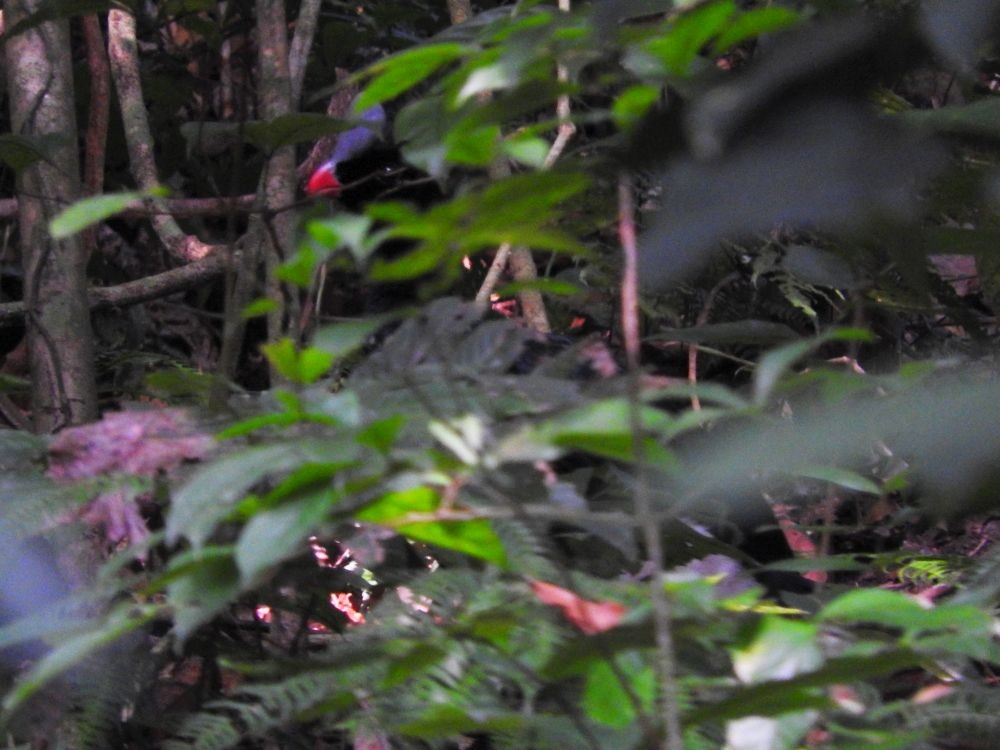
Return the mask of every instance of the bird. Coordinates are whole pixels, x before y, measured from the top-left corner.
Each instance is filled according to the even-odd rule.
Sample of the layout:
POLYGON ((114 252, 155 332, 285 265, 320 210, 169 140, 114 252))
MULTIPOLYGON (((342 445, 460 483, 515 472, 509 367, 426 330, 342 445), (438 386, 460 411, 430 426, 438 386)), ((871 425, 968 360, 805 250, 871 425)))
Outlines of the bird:
POLYGON ((319 165, 311 174, 306 185, 306 193, 310 196, 327 196, 336 197, 341 191, 342 185, 337 173, 339 164, 357 157, 369 149, 382 135, 386 121, 386 113, 381 105, 376 105, 362 112, 360 119, 362 124, 341 134, 337 140, 330 158, 319 165))

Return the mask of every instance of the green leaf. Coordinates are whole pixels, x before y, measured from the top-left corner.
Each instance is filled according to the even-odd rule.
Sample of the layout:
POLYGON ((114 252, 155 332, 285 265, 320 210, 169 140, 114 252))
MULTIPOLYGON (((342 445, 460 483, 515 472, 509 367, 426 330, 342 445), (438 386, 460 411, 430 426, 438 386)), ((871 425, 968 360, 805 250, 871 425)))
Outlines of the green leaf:
POLYGON ((395 443, 408 420, 404 414, 395 414, 387 418, 375 421, 367 426, 357 434, 357 443, 369 447, 386 456, 395 443))
POLYGON ((315 141, 325 136, 351 129, 351 123, 316 113, 303 113, 299 112, 280 116, 268 121, 257 121, 245 124, 244 131, 248 141, 266 151, 273 151, 283 146, 315 141))
POLYGON ((606 659, 591 661, 586 671, 583 698, 583 707, 588 717, 597 722, 615 727, 624 728, 636 720, 637 714, 632 697, 638 698, 644 713, 652 712, 656 686, 656 675, 649 663, 640 652, 631 651, 612 655, 617 669, 612 668, 606 659), (622 683, 623 679, 628 682, 627 689, 622 683))
POLYGON ((612 113, 618 128, 625 129, 638 122, 645 114, 660 98, 662 91, 660 86, 648 84, 637 84, 628 88, 619 95, 612 108, 612 113))
POLYGON ((454 123, 455 115, 449 112, 442 97, 426 97, 407 104, 396 116, 393 122, 394 141, 402 144, 401 151, 403 158, 409 163, 439 180, 447 175, 446 147, 443 143, 454 123))
POLYGON ((314 347, 328 354, 334 361, 339 360, 351 354, 361 348, 374 334, 388 323, 395 319, 395 315, 381 315, 369 318, 358 319, 323 327, 316 331, 313 343, 314 347))
POLYGON ((962 106, 950 106, 931 109, 914 109, 896 114, 895 118, 917 127, 926 128, 943 134, 984 137, 995 139, 1000 138, 1000 101, 995 97, 990 96, 962 106))
POLYGON ((418 643, 401 655, 394 658, 390 664, 382 684, 383 688, 389 688, 399 685, 415 675, 424 674, 431 668, 442 662, 448 655, 447 651, 437 646, 427 643, 418 643))
POLYGON ((475 127, 457 127, 450 130, 445 139, 446 155, 450 162, 465 166, 486 166, 492 163, 496 157, 499 147, 500 129, 495 124, 475 127))
POLYGON ((825 607, 818 617, 824 621, 835 620, 853 622, 878 622, 906 628, 922 615, 922 608, 913 598, 902 593, 880 589, 868 589, 850 592, 836 599, 825 607))
POLYGON ((237 502, 256 484, 269 475, 286 471, 307 461, 343 460, 346 448, 341 442, 302 440, 291 442, 274 442, 241 450, 203 464, 174 496, 166 526, 168 544, 176 544, 181 537, 187 538, 196 549, 204 545, 222 520, 227 517, 237 502))
POLYGON ((506 565, 507 557, 501 541, 486 520, 405 522, 405 518, 412 514, 432 513, 439 508, 440 498, 439 493, 430 487, 419 486, 388 493, 355 514, 356 520, 389 526, 405 536, 482 559, 501 567, 506 565))
POLYGON ((551 146, 545 139, 530 135, 515 135, 504 140, 501 145, 504 153, 512 159, 524 165, 538 169, 543 166, 551 146))
POLYGON ((829 341, 871 341, 873 337, 870 332, 860 329, 841 328, 832 330, 814 338, 792 343, 769 352, 758 362, 754 382, 754 404, 764 405, 770 397, 779 380, 786 374, 797 361, 829 341))
POLYGON ((101 621, 93 623, 85 632, 67 637, 25 673, 20 676, 12 690, 3 698, 3 711, 8 717, 50 681, 59 675, 80 664, 99 650, 112 644, 123 636, 140 628, 160 614, 161 607, 152 605, 138 606, 132 603, 127 603, 115 609, 101 621))
POLYGON ((817 466, 798 470, 796 473, 800 476, 811 478, 837 485, 852 491, 861 492, 878 496, 882 494, 882 490, 876 482, 852 470, 826 466, 817 466))
POLYGON ((261 349, 267 358, 278 371, 282 375, 292 382, 305 385, 311 384, 327 373, 332 366, 334 359, 333 355, 314 347, 297 348, 291 339, 287 337, 277 342, 263 345, 261 349))
POLYGON ((179 641, 183 643, 200 627, 225 609, 241 592, 239 573, 230 550, 223 554, 211 554, 200 559, 184 560, 184 574, 176 576, 167 586, 167 597, 174 614, 174 633, 179 641))
POLYGON ((910 650, 898 649, 856 657, 844 657, 829 659, 824 666, 814 671, 785 679, 764 682, 734 691, 729 697, 691 710, 682 717, 685 725, 697 725, 706 721, 714 722, 753 715, 774 716, 797 710, 830 708, 830 699, 816 692, 814 688, 843 683, 852 683, 897 671, 918 664, 922 658, 910 650))
POLYGON ((343 211, 332 217, 307 223, 307 231, 314 242, 326 252, 321 255, 324 259, 329 253, 345 246, 349 249, 356 263, 360 265, 366 262, 379 243, 372 241, 379 236, 372 233, 373 220, 370 216, 343 211))
POLYGON ((740 15, 721 32, 714 42, 713 49, 715 55, 723 53, 743 42, 761 35, 777 32, 791 27, 800 21, 801 15, 789 8, 781 6, 771 6, 753 9, 740 15))
POLYGON ((661 38, 652 41, 645 47, 648 51, 661 59, 668 70, 678 75, 684 75, 688 72, 692 62, 704 46, 724 28, 727 22, 736 12, 735 3, 731 0, 720 0, 716 2, 710 2, 683 14, 661 38))
POLYGON ((58 239, 69 237, 126 209, 130 205, 147 197, 161 196, 165 194, 164 189, 158 188, 150 191, 135 191, 112 194, 108 194, 81 199, 59 213, 50 221, 49 230, 52 237, 58 239))
POLYGON ((422 82, 442 67, 462 57, 467 51, 465 46, 457 43, 438 43, 408 50, 381 61, 369 68, 369 73, 375 76, 354 103, 354 111, 363 112, 378 104, 393 98, 422 82))
POLYGON ((430 705, 421 713, 420 718, 397 725, 393 728, 402 735, 424 739, 449 738, 475 731, 484 731, 511 732, 519 727, 523 722, 523 717, 513 714, 494 716, 481 716, 473 717, 456 707, 448 705, 430 705))
POLYGON ((423 244, 415 249, 393 260, 376 259, 369 274, 371 280, 387 282, 403 281, 420 277, 436 269, 444 260, 447 256, 445 248, 433 245, 423 244))
POLYGON ((765 616, 759 620, 745 638, 732 649, 734 671, 743 683, 757 683, 770 680, 791 678, 799 674, 817 669, 823 662, 823 656, 818 645, 819 629, 815 624, 803 621, 799 622, 775 616, 765 616))
POLYGON ((266 315, 279 309, 279 305, 275 300, 268 298, 260 298, 255 300, 245 307, 241 314, 244 319, 249 319, 266 315))
MULTIPOLYGON (((562 448, 578 449, 617 460, 630 462, 635 458, 632 437, 631 406, 627 399, 616 398, 592 403, 540 423, 526 435, 528 444, 548 444, 562 448)), ((643 406, 640 413, 643 431, 658 432, 670 430, 672 420, 670 416, 655 408, 643 406)), ((645 459, 651 463, 667 466, 673 462, 670 452, 652 438, 646 438, 643 444, 645 459)))
POLYGON ((236 547, 235 559, 240 572, 241 580, 245 587, 255 585, 266 571, 285 560, 303 553, 307 548, 305 543, 310 534, 314 533, 326 517, 340 494, 328 486, 315 491, 296 501, 286 503, 276 508, 256 514, 243 529, 236 547))
POLYGON ((299 354, 299 382, 306 385, 313 383, 324 375, 328 373, 333 364, 334 359, 333 355, 315 347, 310 346, 301 350, 299 354))
MULTIPOLYGON (((275 274, 279 280, 295 284, 301 288, 306 289, 312 285, 317 266, 321 263, 323 259, 312 246, 303 243, 292 257, 277 267, 275 274)), ((307 231, 311 226, 307 224, 307 231)))

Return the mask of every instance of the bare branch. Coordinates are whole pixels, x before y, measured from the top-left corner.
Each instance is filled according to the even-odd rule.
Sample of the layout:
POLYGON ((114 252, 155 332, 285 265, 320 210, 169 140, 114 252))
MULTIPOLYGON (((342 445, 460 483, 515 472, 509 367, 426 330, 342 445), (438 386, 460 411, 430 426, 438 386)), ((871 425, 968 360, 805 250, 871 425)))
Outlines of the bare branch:
MULTIPOLYGON (((131 12, 113 8, 108 14, 109 54, 112 74, 118 94, 132 173, 141 189, 151 189, 159 185, 153 153, 153 142, 140 82, 135 17, 131 12)), ((205 257, 218 249, 183 231, 173 216, 165 212, 151 214, 151 223, 158 236, 172 256, 185 262, 205 257)), ((162 212, 164 206, 160 200, 151 200, 150 204, 162 212)))
MULTIPOLYGON (((221 274, 225 267, 225 256, 220 253, 155 275, 109 287, 93 287, 88 290, 87 295, 91 310, 108 308, 125 307, 165 297, 175 293, 188 290, 213 280, 221 274)), ((25 303, 20 301, 0 304, 0 328, 20 322, 25 314, 25 303)))
POLYGON ((291 101, 292 108, 297 108, 300 100, 304 77, 308 61, 308 54, 313 44, 321 4, 321 0, 304 0, 300 4, 289 54, 291 101))
MULTIPOLYGON (((533 257, 527 248, 513 248, 506 243, 497 250, 486 277, 477 293, 475 300, 481 309, 485 309, 505 267, 510 266, 512 276, 518 281, 529 282, 536 280, 538 275, 533 257)), ((557 115, 560 121, 557 135, 544 160, 542 170, 548 170, 553 166, 576 131, 576 126, 571 120, 571 107, 568 95, 561 95, 557 101, 557 115)), ((542 332, 551 331, 541 294, 536 290, 523 290, 519 295, 522 313, 533 329, 542 332)), ((560 82, 568 81, 568 72, 564 65, 557 65, 557 77, 560 82)), ((571 0, 559 0, 560 11, 567 12, 571 11, 571 0)))
POLYGON ((653 570, 649 583, 650 599, 653 611, 655 640, 657 648, 657 668, 660 684, 660 704, 665 727, 665 738, 661 746, 662 750, 684 750, 683 735, 679 709, 676 654, 673 635, 673 606, 663 587, 664 555, 661 536, 661 519, 654 511, 650 489, 649 469, 646 465, 644 443, 646 436, 643 428, 640 359, 638 255, 632 180, 623 173, 618 183, 619 235, 623 250, 622 309, 622 323, 629 374, 629 396, 635 482, 634 499, 637 517, 641 524, 646 551, 653 570))

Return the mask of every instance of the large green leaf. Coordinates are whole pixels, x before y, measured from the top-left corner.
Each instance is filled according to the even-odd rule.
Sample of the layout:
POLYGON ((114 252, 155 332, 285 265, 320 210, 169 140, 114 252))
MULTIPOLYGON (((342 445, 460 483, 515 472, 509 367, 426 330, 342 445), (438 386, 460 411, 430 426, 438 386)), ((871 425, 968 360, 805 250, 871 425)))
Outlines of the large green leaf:
POLYGON ((306 113, 301 112, 279 116, 269 121, 255 121, 245 125, 246 140, 268 151, 272 151, 284 146, 315 141, 324 136, 344 131, 352 127, 351 123, 315 113, 306 113))
POLYGON ((242 449, 203 464, 174 496, 166 526, 168 543, 173 544, 183 537, 196 547, 204 545, 220 522, 230 514, 236 505, 252 487, 266 477, 285 472, 309 461, 320 463, 347 460, 358 455, 359 447, 348 437, 337 439, 318 440, 308 439, 286 442, 273 441, 267 444, 242 449))
POLYGON ((235 558, 243 585, 247 587, 258 581, 262 575, 277 564, 302 553, 307 549, 306 541, 311 534, 315 533, 338 497, 338 493, 328 486, 307 493, 299 499, 285 503, 273 509, 260 512, 254 515, 243 530, 237 543, 235 558))
POLYGON ((440 43, 415 48, 395 55, 376 64, 369 69, 369 74, 373 75, 373 79, 354 103, 354 111, 363 112, 376 105, 393 98, 415 86, 444 66, 461 58, 467 51, 464 45, 456 43, 440 43))
POLYGON ((583 695, 583 708, 592 720, 615 727, 625 727, 637 719, 637 712, 633 700, 638 700, 642 711, 646 713, 652 711, 656 688, 656 675, 646 655, 633 651, 616 654, 610 657, 615 662, 614 667, 605 659, 592 661, 586 671, 583 695))
POLYGON ((102 195, 81 199, 59 213, 50 221, 49 228, 50 234, 57 239, 68 237, 121 212, 134 203, 148 197, 156 197, 165 195, 165 188, 157 188, 147 191, 136 191, 102 195))
POLYGON ((209 621, 235 601, 241 591, 241 582, 237 566, 232 556, 232 549, 219 547, 198 551, 176 557, 171 563, 171 567, 179 570, 167 570, 167 597, 173 610, 175 635, 182 642, 186 641, 198 627, 209 621))
POLYGON ((506 553, 499 538, 486 520, 450 521, 407 521, 407 516, 432 513, 440 507, 440 495, 430 487, 418 486, 387 493, 354 515, 358 520, 392 527, 405 536, 486 560, 501 567, 506 564, 506 553))

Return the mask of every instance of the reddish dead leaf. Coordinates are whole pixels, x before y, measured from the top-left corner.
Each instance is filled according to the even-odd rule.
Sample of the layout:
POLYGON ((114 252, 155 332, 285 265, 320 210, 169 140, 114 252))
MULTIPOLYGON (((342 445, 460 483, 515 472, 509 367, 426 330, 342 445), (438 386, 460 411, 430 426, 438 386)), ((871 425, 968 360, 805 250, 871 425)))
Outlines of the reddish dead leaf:
POLYGON ((377 729, 365 727, 359 727, 355 732, 352 744, 352 750, 392 750, 392 746, 387 736, 377 729))
POLYGON ((943 683, 935 683, 924 687, 917 691, 911 698, 911 702, 918 705, 922 705, 932 703, 954 692, 956 687, 943 683))
POLYGON ((978 293, 980 289, 980 282, 975 255, 932 255, 927 257, 931 266, 942 280, 950 284, 958 296, 962 297, 978 293))
MULTIPOLYGON (((211 448, 214 442, 211 436, 198 432, 184 411, 164 409, 147 411, 127 411, 107 414, 101 421, 64 430, 52 440, 49 446, 49 475, 54 479, 67 481, 109 476, 154 477, 159 471, 168 471, 186 460, 202 458, 211 448)), ((137 495, 128 487, 120 487, 102 493, 79 511, 79 518, 90 524, 103 527, 106 539, 112 544, 126 543, 135 544, 147 538, 149 533, 137 503, 137 495)))
POLYGON ((186 460, 202 458, 214 444, 211 436, 198 432, 186 414, 178 410, 156 410, 152 411, 126 411, 107 414, 101 421, 64 430, 50 442, 49 475, 57 479, 81 479, 116 474, 147 477, 155 476, 158 471, 171 469, 186 460))
POLYGON ((132 493, 124 489, 119 489, 103 493, 84 507, 79 517, 92 526, 103 526, 106 539, 113 544, 124 542, 130 545, 144 541, 150 534, 132 493))
POLYGON ((562 610, 565 617, 584 633, 590 635, 600 633, 616 627, 621 621, 626 611, 624 606, 616 602, 596 602, 584 599, 570 591, 548 583, 532 580, 531 586, 536 596, 542 603, 558 607, 562 610))

